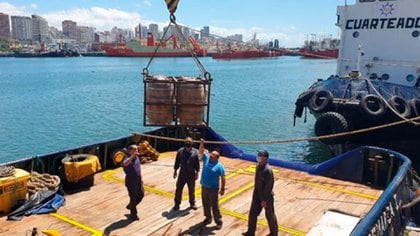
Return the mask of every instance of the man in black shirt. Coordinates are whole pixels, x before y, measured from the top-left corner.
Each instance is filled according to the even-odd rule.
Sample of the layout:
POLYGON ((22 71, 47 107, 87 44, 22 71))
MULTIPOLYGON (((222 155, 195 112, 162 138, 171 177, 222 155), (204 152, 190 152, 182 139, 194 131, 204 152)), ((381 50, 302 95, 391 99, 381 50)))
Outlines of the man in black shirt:
POLYGON ((198 154, 198 150, 193 147, 193 141, 190 137, 186 137, 185 146, 179 149, 177 153, 174 165, 174 172, 173 177, 178 178, 176 183, 175 200, 174 198, 175 204, 172 210, 179 210, 183 189, 186 183, 188 187, 189 196, 190 208, 196 210, 197 208, 195 202, 195 182, 198 178, 199 170, 200 170, 198 154), (177 171, 180 167, 179 177, 177 171))
POLYGON ((248 231, 242 234, 246 236, 251 236, 255 235, 257 219, 263 208, 265 209, 265 215, 267 219, 270 230, 270 236, 274 236, 278 234, 278 227, 277 220, 274 209, 274 195, 273 190, 274 182, 274 178, 272 169, 268 162, 269 153, 265 150, 263 150, 258 152, 257 156, 258 164, 256 169, 255 182, 252 200, 251 207, 249 214, 248 225, 248 231))

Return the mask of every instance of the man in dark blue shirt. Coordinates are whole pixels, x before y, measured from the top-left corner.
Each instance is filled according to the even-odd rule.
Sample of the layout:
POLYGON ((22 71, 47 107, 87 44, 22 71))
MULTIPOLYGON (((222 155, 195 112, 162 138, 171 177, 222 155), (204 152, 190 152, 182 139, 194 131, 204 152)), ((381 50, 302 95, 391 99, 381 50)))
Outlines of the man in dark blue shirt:
POLYGON ((129 204, 128 204, 126 208, 130 210, 130 214, 128 218, 132 220, 138 220, 139 218, 137 214, 136 206, 140 203, 144 196, 144 190, 142 178, 141 174, 140 161, 139 157, 138 148, 136 145, 130 145, 128 149, 128 153, 122 162, 123 169, 126 175, 125 180, 125 184, 127 188, 130 200, 129 204))
POLYGON ((186 137, 185 146, 179 149, 177 153, 174 165, 174 172, 173 177, 178 178, 176 183, 175 200, 174 198, 175 204, 172 210, 179 210, 183 189, 186 183, 188 187, 189 196, 190 208, 196 210, 197 208, 195 202, 195 182, 198 178, 200 168, 198 156, 198 150, 193 147, 193 141, 190 137, 186 137), (180 167, 179 177, 177 171, 180 167))
POLYGON ((274 236, 278 235, 278 225, 277 220, 274 209, 274 195, 273 190, 274 182, 274 178, 272 169, 268 162, 269 153, 265 150, 260 150, 257 155, 258 164, 256 168, 255 182, 248 222, 248 231, 242 234, 246 236, 251 236, 255 235, 257 219, 258 215, 261 213, 262 209, 265 209, 265 215, 267 219, 270 230, 270 236, 274 236))

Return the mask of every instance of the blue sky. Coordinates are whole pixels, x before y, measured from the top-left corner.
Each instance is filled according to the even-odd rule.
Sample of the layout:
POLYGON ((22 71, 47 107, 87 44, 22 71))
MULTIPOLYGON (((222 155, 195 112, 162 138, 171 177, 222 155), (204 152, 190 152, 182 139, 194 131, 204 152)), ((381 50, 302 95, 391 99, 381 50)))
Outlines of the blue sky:
MULTIPOLYGON (((304 41, 309 35, 314 34, 321 36, 329 36, 338 37, 339 29, 335 26, 336 18, 336 6, 344 4, 344 0, 323 0, 313 1, 305 0, 301 1, 295 0, 254 0, 250 1, 236 0, 213 1, 205 0, 180 0, 176 14, 177 23, 197 29, 210 25, 210 32, 217 35, 224 36, 235 34, 243 34, 245 40, 249 40, 255 32, 258 40, 265 41, 280 39, 280 46, 293 47, 302 46, 304 41)), ((144 24, 157 23, 162 26, 168 24, 169 16, 164 0, 100 0, 49 0, 22 0, 0 1, 0 12, 12 15, 26 15, 37 14, 47 19, 50 26, 54 26, 61 30, 61 21, 66 20, 76 21, 78 25, 95 27, 99 31, 109 30, 115 26, 122 28, 133 29, 136 24, 140 23, 144 24)), ((348 4, 353 3, 355 0, 347 0, 348 4)))

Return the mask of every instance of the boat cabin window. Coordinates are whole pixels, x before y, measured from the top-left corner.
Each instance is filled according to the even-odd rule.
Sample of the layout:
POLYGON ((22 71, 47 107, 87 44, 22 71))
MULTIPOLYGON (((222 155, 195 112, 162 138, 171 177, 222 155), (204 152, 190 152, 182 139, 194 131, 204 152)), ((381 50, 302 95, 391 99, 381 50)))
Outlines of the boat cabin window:
POLYGON ((359 2, 362 2, 360 3, 365 2, 375 2, 377 0, 359 0, 359 2))

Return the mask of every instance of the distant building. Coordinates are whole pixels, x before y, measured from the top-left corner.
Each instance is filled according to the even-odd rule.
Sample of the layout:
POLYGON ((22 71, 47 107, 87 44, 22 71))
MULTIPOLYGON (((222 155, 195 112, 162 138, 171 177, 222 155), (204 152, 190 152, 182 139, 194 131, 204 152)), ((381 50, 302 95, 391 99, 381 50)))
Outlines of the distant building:
POLYGON ((175 35, 178 39, 179 38, 178 35, 178 33, 176 27, 174 25, 170 25, 169 28, 165 27, 164 27, 163 31, 165 32, 166 31, 165 39, 169 39, 167 38, 171 37, 171 35, 175 35))
POLYGON ((62 28, 63 34, 67 37, 71 39, 75 39, 76 40, 79 38, 78 33, 77 23, 73 21, 69 20, 64 20, 62 23, 62 28))
POLYGON ((31 26, 32 34, 32 39, 35 41, 41 42, 45 42, 47 40, 48 36, 48 28, 49 30, 48 22, 43 17, 36 15, 32 15, 32 22, 31 26))
POLYGON ((127 31, 120 28, 115 27, 111 29, 110 35, 112 38, 113 39, 112 42, 124 42, 128 40, 128 38, 127 31))
POLYGON ((280 40, 276 39, 274 41, 274 48, 279 48, 279 41, 280 40))
POLYGON ((149 27, 149 32, 152 33, 156 40, 157 39, 159 38, 159 29, 157 24, 150 24, 149 27))
POLYGON ((11 16, 12 34, 13 39, 15 39, 21 41, 27 41, 32 40, 32 20, 30 17, 20 16, 11 16))
POLYGON ((147 37, 148 30, 147 26, 142 26, 141 29, 141 39, 146 39, 147 37))
POLYGON ((243 35, 239 34, 234 34, 236 35, 227 36, 226 38, 230 41, 243 42, 243 35))
POLYGON ((187 38, 191 35, 191 31, 189 27, 183 27, 182 30, 182 34, 187 38))
POLYGON ((140 24, 137 24, 139 25, 135 27, 135 38, 140 39, 145 39, 147 38, 147 34, 148 30, 147 31, 147 26, 144 26, 140 24))
POLYGON ((62 31, 61 31, 58 29, 54 27, 50 27, 49 29, 49 33, 52 38, 57 39, 63 39, 64 36, 63 35, 62 31))
POLYGON ((141 28, 142 28, 141 24, 138 24, 135 28, 135 38, 139 39, 143 38, 141 36, 141 28))
POLYGON ((10 30, 9 15, 1 13, 0 14, 0 39, 10 39, 10 30))
POLYGON ((135 32, 131 30, 127 29, 125 30, 125 34, 124 34, 127 40, 131 40, 135 38, 135 32))
POLYGON ((83 26, 78 26, 77 28, 78 34, 79 36, 77 40, 82 43, 89 43, 94 42, 95 39, 94 38, 95 28, 91 27, 83 26))
POLYGON ((204 26, 202 30, 200 31, 201 35, 201 39, 208 38, 210 35, 210 30, 209 26, 204 26))
POLYGON ((100 41, 100 35, 98 33, 94 33, 94 41, 95 43, 99 43, 100 41))

